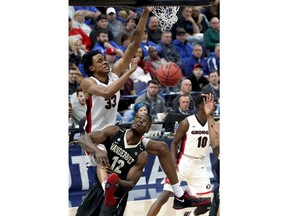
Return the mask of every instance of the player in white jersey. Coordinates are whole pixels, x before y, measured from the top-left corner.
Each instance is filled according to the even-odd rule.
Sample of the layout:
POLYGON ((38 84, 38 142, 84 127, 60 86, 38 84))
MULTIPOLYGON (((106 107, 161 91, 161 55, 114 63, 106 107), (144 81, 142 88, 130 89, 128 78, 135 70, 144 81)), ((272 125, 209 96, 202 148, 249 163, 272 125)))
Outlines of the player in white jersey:
MULTIPOLYGON (((99 98, 100 94, 93 94, 85 93, 89 96, 86 99, 86 105, 87 109, 86 114, 86 122, 85 129, 87 133, 98 130, 101 130, 106 127, 111 125, 115 125, 116 116, 120 97, 120 92, 117 87, 117 89, 115 89, 116 93, 112 92, 106 97, 100 97, 99 98)), ((137 67, 137 59, 133 59, 132 62, 133 67, 131 67, 129 71, 119 79, 119 78, 116 74, 109 72, 108 77, 107 83, 102 82, 93 76, 88 78, 96 84, 98 88, 111 88, 112 85, 116 83, 117 80, 121 82, 126 81, 129 76, 134 72, 137 67)), ((98 54, 96 57, 102 58, 101 54, 98 54)))
POLYGON ((110 125, 115 125, 119 99, 120 95, 120 89, 125 83, 138 66, 137 62, 141 59, 137 58, 133 58, 138 48, 143 37, 146 23, 150 10, 145 7, 138 24, 132 35, 130 44, 128 46, 122 58, 121 58, 115 63, 111 73, 106 57, 98 51, 91 51, 82 56, 82 61, 85 71, 89 77, 82 80, 81 85, 87 104, 86 125, 86 132, 89 132, 102 129, 110 125), (131 68, 125 73, 130 63, 133 57, 131 68))
MULTIPOLYGON (((205 157, 208 153, 208 149, 210 142, 208 131, 208 127, 207 118, 204 111, 203 101, 204 95, 198 95, 195 100, 195 104, 197 111, 195 115, 191 115, 182 120, 171 144, 171 153, 174 164, 177 168, 177 174, 180 182, 184 180, 187 182, 189 195, 200 197, 204 195, 211 198, 212 192, 210 180, 205 164, 205 157)), ((158 198, 153 204, 148 212, 147 216, 152 216, 157 215, 161 208, 168 200, 173 193, 171 185, 168 179, 166 177, 163 181, 164 185, 162 192, 158 198)), ((194 215, 200 215, 206 213, 209 209, 211 205, 211 201, 209 198, 209 202, 202 206, 197 207, 194 212, 194 215)), ((174 202, 173 209, 179 209, 177 204, 174 198, 174 202)), ((188 216, 191 213, 187 213, 188 216)))

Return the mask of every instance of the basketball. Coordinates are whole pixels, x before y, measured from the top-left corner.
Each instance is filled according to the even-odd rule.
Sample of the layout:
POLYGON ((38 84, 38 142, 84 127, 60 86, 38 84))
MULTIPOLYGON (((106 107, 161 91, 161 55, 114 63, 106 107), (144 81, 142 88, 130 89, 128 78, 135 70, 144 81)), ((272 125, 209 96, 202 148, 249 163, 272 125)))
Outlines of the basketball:
POLYGON ((182 72, 179 66, 175 63, 171 62, 167 62, 167 63, 160 65, 157 71, 157 78, 158 80, 163 86, 170 87, 177 85, 179 81, 182 77, 182 72))

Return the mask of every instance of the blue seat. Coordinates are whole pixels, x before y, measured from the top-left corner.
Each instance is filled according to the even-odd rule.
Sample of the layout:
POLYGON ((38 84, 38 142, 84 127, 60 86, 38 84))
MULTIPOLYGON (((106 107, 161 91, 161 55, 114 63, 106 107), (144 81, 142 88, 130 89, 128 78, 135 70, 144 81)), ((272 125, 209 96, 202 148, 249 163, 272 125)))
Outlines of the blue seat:
POLYGON ((136 95, 140 95, 141 91, 146 89, 147 84, 144 82, 134 82, 134 87, 136 95))
POLYGON ((128 122, 132 122, 134 117, 133 112, 135 111, 133 110, 126 110, 123 114, 123 116, 126 116, 128 121, 128 122))

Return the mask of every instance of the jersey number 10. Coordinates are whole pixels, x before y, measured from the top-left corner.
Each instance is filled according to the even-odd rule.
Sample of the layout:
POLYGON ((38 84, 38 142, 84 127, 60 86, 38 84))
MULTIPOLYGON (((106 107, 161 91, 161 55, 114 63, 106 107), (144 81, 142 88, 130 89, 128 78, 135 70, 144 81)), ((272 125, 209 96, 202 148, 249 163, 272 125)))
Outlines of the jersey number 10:
POLYGON ((196 147, 200 148, 200 147, 204 148, 207 144, 207 142, 208 138, 206 137, 202 137, 202 136, 198 138, 198 146, 196 147))

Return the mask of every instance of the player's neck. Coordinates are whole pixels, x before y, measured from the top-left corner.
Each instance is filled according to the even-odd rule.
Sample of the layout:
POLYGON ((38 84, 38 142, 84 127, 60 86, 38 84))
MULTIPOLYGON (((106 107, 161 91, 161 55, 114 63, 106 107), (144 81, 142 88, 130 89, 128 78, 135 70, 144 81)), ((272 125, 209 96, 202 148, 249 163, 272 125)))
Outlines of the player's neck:
POLYGON ((134 130, 130 129, 129 128, 126 134, 126 140, 128 145, 134 145, 138 143, 141 139, 141 138, 143 135, 134 130))
POLYGON ((108 84, 109 77, 108 77, 107 73, 102 73, 104 74, 100 73, 102 74, 96 73, 93 74, 93 75, 96 79, 105 84, 108 84))
POLYGON ((206 123, 207 119, 207 118, 205 114, 206 113, 199 112, 198 111, 195 115, 197 119, 199 122, 200 123, 203 125, 206 123))

